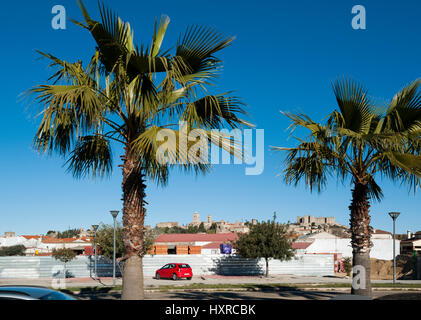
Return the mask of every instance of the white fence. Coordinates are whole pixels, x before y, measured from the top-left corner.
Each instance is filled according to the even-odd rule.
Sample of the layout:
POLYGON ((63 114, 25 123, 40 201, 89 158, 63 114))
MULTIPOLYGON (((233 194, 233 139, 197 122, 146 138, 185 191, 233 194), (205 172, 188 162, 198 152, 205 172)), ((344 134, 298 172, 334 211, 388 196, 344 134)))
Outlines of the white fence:
MULTIPOLYGON (((351 239, 315 239, 313 243, 304 251, 307 253, 342 253, 343 257, 352 257, 351 239)), ((393 239, 371 239, 373 246, 371 249, 370 256, 372 258, 383 260, 393 260, 393 239)), ((400 254, 400 241, 395 239, 396 251, 396 256, 400 254)))
MULTIPOLYGON (((143 258, 143 267, 145 276, 154 276, 157 269, 168 263, 188 263, 192 268, 195 275, 208 275, 212 274, 229 275, 256 275, 263 274, 265 270, 265 263, 263 259, 245 259, 235 255, 158 255, 152 256, 148 255, 143 258)), ((57 267, 64 265, 51 257, 0 257, 0 278, 51 278, 57 275, 57 267)), ((322 255, 298 255, 290 261, 269 260, 269 268, 271 274, 285 274, 309 276, 329 276, 334 274, 334 262, 333 255, 328 254, 322 255)), ((87 256, 78 256, 76 259, 67 264, 67 272, 70 277, 90 277, 94 275, 94 259, 87 256)), ((112 276, 112 263, 103 257, 99 257, 97 265, 98 276, 103 277, 107 277, 112 276)), ((117 274, 119 277, 119 271, 117 267, 117 274)))

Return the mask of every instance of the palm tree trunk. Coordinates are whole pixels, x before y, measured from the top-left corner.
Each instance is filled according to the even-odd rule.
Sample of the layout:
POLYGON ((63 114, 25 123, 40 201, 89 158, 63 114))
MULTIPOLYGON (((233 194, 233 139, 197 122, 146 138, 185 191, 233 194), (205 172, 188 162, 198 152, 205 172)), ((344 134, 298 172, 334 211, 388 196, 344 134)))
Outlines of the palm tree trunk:
POLYGON ((122 300, 144 300, 144 295, 143 270, 142 258, 144 254, 144 222, 146 211, 144 207, 145 203, 145 192, 146 186, 144 183, 144 176, 142 169, 136 156, 130 153, 126 147, 125 152, 125 156, 122 157, 124 163, 122 166, 123 170, 123 181, 122 185, 123 193, 123 240, 126 253, 123 271, 123 279, 122 300))
POLYGON ((266 266, 266 271, 265 276, 268 277, 269 277, 269 262, 268 258, 265 258, 266 266))
POLYGON ((352 294, 367 296, 371 296, 372 293, 370 275, 370 261, 371 239, 372 228, 370 226, 370 218, 369 211, 370 205, 368 197, 368 188, 366 184, 355 182, 352 194, 352 202, 349 208, 351 212, 350 227, 351 225, 351 243, 353 250, 353 283, 351 291, 352 294))

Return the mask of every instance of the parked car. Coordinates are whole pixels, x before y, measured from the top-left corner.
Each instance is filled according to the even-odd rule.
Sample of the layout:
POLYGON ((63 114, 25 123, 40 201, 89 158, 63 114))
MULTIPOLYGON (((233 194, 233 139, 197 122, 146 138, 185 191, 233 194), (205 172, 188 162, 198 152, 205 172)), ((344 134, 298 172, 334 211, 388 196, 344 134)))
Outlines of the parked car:
POLYGON ((0 300, 77 300, 77 299, 64 293, 47 288, 43 287, 23 286, 0 286, 0 300))
POLYGON ((155 277, 156 279, 167 278, 175 280, 183 278, 187 278, 187 280, 191 280, 193 275, 192 269, 191 268, 188 264, 184 263, 169 263, 164 266, 156 271, 155 277))

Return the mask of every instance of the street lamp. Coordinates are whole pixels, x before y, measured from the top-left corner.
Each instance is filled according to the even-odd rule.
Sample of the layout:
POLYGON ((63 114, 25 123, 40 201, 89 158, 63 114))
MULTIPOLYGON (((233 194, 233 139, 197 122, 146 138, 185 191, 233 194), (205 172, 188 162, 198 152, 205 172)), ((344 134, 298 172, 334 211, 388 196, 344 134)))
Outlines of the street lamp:
POLYGON ((395 245, 395 224, 396 220, 400 214, 400 212, 390 212, 389 214, 390 216, 393 220, 393 282, 395 285, 396 281, 396 264, 395 245))
POLYGON ((119 211, 115 210, 110 211, 114 221, 114 227, 113 246, 113 286, 117 285, 116 284, 115 282, 116 276, 116 219, 118 215, 119 211))
POLYGON ((94 269, 95 279, 97 279, 97 249, 96 234, 99 226, 97 225, 92 225, 92 228, 94 232, 94 252, 95 256, 94 265, 94 269))

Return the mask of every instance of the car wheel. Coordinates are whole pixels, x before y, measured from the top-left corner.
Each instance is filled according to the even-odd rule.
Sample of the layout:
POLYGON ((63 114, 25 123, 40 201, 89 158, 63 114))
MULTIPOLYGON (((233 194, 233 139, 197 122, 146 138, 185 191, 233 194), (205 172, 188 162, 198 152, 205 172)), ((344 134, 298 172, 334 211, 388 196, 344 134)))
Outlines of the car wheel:
POLYGON ((188 277, 187 280, 191 280, 192 278, 193 277, 188 277))
POLYGON ((158 273, 156 273, 156 277, 154 277, 158 280, 160 280, 160 274, 158 273))
POLYGON ((178 276, 174 273, 172 277, 173 280, 178 280, 178 276))

